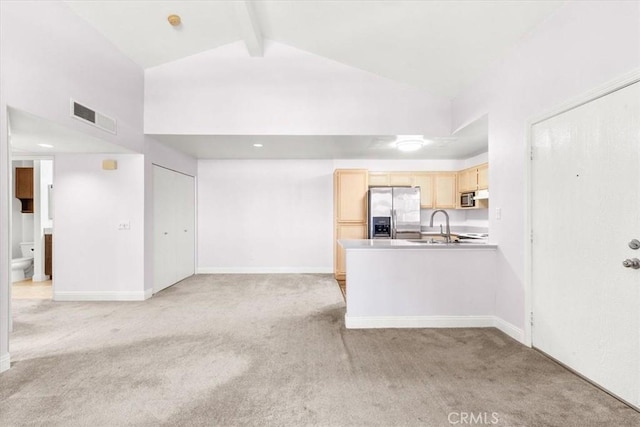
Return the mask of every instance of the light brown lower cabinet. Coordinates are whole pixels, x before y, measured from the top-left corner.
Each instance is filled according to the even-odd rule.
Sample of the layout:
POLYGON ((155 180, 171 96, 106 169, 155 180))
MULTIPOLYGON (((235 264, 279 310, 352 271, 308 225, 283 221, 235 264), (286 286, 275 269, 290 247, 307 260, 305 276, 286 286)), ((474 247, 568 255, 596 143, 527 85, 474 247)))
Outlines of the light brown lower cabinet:
POLYGON ((336 255, 335 264, 335 274, 336 280, 344 282, 346 279, 346 262, 344 249, 342 247, 337 241, 340 239, 366 239, 367 235, 367 224, 365 223, 358 224, 352 223, 338 223, 336 227, 335 257, 336 255))

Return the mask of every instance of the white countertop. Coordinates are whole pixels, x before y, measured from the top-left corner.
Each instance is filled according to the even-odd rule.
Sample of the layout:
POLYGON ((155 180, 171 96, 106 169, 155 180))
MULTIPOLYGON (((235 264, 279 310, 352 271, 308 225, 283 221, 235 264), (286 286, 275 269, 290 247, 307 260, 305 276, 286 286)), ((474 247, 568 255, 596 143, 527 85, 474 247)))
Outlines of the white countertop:
POLYGON ((474 240, 466 240, 462 243, 458 242, 452 243, 432 243, 428 240, 414 240, 392 239, 341 239, 337 241, 344 249, 424 249, 428 250, 439 249, 488 249, 493 250, 497 248, 497 244, 489 244, 484 240, 480 239, 474 240))

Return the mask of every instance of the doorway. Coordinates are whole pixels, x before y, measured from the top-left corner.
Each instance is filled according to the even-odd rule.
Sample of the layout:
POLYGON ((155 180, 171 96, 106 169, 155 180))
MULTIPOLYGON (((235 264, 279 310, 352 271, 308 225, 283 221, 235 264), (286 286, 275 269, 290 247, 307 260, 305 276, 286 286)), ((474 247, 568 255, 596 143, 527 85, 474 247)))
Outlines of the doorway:
POLYGON ((635 269, 634 259, 640 258, 640 252, 632 241, 640 237, 640 83, 635 82, 591 101, 532 125, 531 202, 532 241, 531 252, 531 270, 532 342, 533 346, 636 408, 640 406, 640 269, 635 269))
POLYGON ((11 295, 13 299, 53 299, 52 267, 53 251, 53 211, 52 207, 53 187, 53 157, 25 155, 13 153, 11 165, 12 172, 11 205, 11 295))

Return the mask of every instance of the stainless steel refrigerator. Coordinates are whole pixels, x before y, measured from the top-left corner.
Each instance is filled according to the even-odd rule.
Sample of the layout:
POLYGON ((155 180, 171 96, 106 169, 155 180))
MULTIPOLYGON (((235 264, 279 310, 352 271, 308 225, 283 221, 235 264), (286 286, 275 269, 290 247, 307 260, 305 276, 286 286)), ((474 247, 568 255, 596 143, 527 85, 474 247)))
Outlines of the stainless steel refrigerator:
POLYGON ((392 239, 420 239, 420 188, 416 187, 370 187, 368 193, 369 239, 377 239, 381 238, 392 239))

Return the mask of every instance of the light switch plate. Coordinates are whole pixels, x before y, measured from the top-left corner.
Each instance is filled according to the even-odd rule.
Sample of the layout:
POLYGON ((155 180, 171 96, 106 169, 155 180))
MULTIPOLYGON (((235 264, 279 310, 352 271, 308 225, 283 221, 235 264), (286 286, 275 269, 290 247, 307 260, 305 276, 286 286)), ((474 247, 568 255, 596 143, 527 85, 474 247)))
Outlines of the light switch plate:
POLYGON ((502 214, 501 208, 499 207, 498 206, 495 210, 496 220, 501 220, 502 214))

